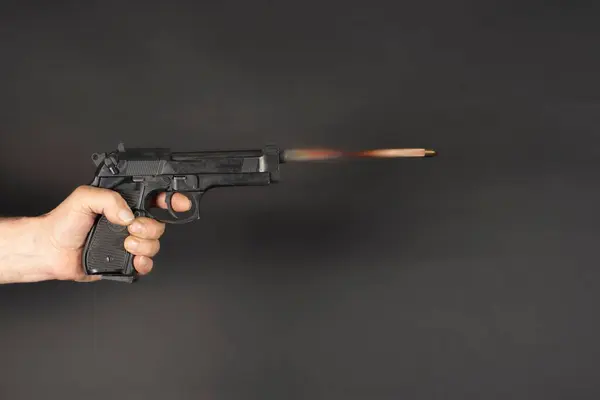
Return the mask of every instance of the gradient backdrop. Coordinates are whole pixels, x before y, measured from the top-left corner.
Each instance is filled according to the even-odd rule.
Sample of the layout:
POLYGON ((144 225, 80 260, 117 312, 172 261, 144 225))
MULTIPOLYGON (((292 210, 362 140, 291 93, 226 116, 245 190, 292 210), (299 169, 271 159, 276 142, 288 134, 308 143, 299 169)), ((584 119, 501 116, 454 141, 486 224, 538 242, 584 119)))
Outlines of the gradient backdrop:
POLYGON ((598 206, 600 199, 600 9, 594 1, 352 1, 348 0, 149 2, 101 1, 20 2, 0 9, 0 214, 33 216, 52 209, 77 186, 92 181, 92 152, 113 150, 121 139, 129 147, 169 147, 177 151, 262 147, 268 141, 283 146, 336 146, 348 149, 387 147, 432 147, 440 152, 439 158, 324 165, 285 165, 282 184, 269 187, 220 189, 205 196, 200 222, 168 228, 154 273, 136 284, 54 282, 0 287, 0 398, 5 399, 529 399, 600 398, 600 290, 598 206))

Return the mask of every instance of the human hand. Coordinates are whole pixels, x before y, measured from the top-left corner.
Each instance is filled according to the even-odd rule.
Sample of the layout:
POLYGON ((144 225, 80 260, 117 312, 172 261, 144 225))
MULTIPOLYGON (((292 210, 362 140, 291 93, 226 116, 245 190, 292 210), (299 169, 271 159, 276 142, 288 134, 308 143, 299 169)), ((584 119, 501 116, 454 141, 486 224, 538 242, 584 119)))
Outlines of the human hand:
MULTIPOLYGON (((148 274, 153 266, 153 258, 160 249, 159 239, 165 232, 165 224, 146 217, 135 218, 125 200, 116 191, 88 186, 81 186, 52 211, 40 217, 41 249, 45 253, 47 273, 54 279, 87 282, 99 280, 100 276, 89 276, 84 273, 82 263, 82 254, 87 236, 92 227, 98 214, 104 214, 109 221, 117 225, 127 226, 130 234, 125 241, 125 249, 134 255, 133 262, 134 267, 140 275, 148 274)), ((175 194, 172 198, 173 209, 178 212, 190 210, 191 204, 188 198, 180 194, 175 194)), ((161 193, 156 200, 156 206, 166 209, 165 193, 161 193)))

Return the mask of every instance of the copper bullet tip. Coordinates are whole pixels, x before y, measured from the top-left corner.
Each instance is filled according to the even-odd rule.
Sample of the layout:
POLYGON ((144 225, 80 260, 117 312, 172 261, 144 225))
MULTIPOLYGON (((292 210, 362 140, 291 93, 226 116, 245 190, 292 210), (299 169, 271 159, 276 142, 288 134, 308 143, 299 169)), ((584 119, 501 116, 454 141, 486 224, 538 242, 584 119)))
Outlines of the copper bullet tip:
POLYGON ((433 150, 426 149, 425 152, 425 157, 433 157, 437 155, 437 152, 433 150))

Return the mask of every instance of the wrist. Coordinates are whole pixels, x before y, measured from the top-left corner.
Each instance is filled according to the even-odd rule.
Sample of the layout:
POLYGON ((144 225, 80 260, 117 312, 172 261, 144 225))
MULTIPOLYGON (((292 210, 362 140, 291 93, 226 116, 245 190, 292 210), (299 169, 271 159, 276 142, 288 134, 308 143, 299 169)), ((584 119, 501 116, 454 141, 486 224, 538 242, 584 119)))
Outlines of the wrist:
POLYGON ((23 217, 19 218, 0 219, 0 283, 11 283, 34 282, 55 279, 52 265, 53 253, 43 226, 43 217, 23 217))

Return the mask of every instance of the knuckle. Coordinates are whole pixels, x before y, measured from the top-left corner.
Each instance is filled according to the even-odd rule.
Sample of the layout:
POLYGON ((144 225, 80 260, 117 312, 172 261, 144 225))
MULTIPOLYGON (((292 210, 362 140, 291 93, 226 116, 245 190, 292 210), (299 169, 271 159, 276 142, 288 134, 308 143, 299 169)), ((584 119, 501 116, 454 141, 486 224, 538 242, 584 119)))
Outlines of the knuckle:
POLYGON ((86 195, 90 193, 90 187, 86 185, 80 185, 73 191, 72 195, 76 197, 81 197, 86 195))
POLYGON ((130 249, 131 245, 133 245, 135 240, 136 240, 132 235, 128 235, 130 236, 127 236, 124 242, 125 247, 129 247, 130 249))
POLYGON ((148 250, 149 255, 152 256, 156 254, 160 251, 160 242, 157 240, 155 240, 151 242, 151 243, 148 250))
POLYGON ((164 224, 154 221, 152 221, 152 228, 151 228, 155 236, 161 236, 164 232, 165 228, 164 224))
POLYGON ((110 194, 109 194, 111 201, 116 205, 120 205, 123 200, 123 199, 120 194, 115 191, 110 191, 110 194))
POLYGON ((152 237, 153 238, 157 238, 161 236, 164 230, 164 224, 161 223, 155 220, 149 218, 145 218, 141 221, 145 228, 148 236, 152 237))

